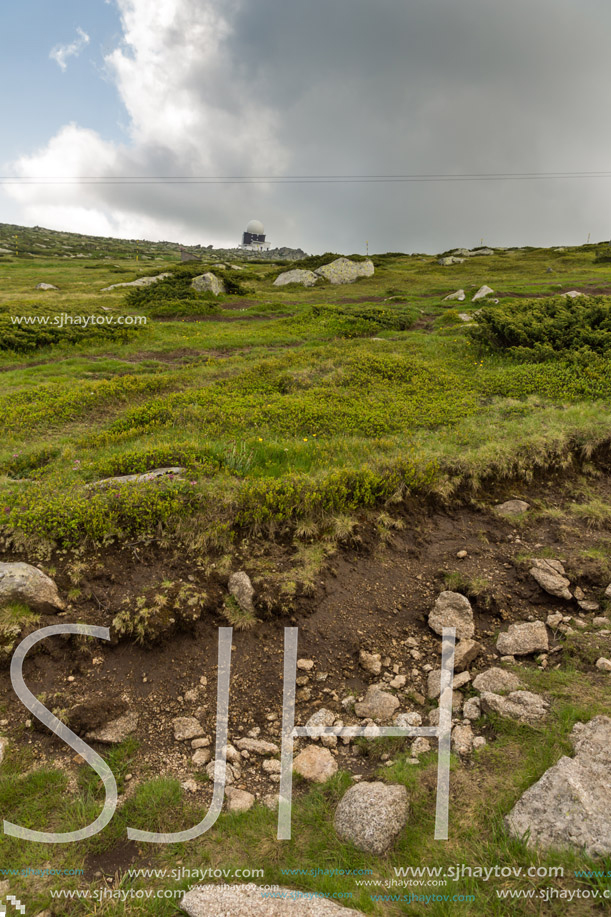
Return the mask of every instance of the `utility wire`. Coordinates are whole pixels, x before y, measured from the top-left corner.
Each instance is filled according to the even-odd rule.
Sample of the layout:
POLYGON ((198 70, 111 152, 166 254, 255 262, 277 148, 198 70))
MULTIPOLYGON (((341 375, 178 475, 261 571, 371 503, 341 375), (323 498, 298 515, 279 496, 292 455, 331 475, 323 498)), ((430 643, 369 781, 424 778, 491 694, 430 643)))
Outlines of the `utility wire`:
POLYGON ((585 171, 577 172, 475 173, 445 173, 386 175, 246 176, 96 176, 68 177, 64 176, 34 177, 0 176, 0 185, 106 185, 199 184, 297 184, 388 183, 435 182, 510 181, 585 178, 611 178, 611 171, 585 171))

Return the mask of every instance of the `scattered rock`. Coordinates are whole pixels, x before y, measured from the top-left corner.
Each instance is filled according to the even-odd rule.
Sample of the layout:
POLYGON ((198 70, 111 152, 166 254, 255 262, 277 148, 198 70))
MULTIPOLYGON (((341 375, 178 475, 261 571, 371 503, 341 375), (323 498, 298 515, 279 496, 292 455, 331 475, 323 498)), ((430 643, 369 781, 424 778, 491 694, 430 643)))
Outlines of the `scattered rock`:
POLYGON ((145 473, 116 476, 90 483, 85 485, 87 489, 112 486, 118 484, 143 483, 167 476, 179 476, 184 472, 185 468, 175 466, 159 468, 145 473))
POLYGON ((555 597, 562 598, 569 601, 572 600, 572 596, 568 588, 570 581, 565 575, 564 567, 558 561, 543 559, 535 559, 529 573, 544 590, 555 597))
POLYGON ((495 506, 494 508, 497 514, 507 516, 516 516, 522 514, 530 509, 530 504, 525 501, 517 499, 511 499, 495 506))
POLYGON ((527 724, 535 724, 541 721, 547 714, 550 704, 540 696, 524 690, 511 692, 508 696, 501 696, 491 692, 482 692, 481 697, 482 711, 487 712, 492 711, 501 716, 527 724))
POLYGON ((456 725, 452 731, 452 746, 454 751, 458 754, 466 757, 472 753, 473 747, 474 735, 471 726, 467 725, 456 725))
POLYGON ((391 719, 392 716, 399 706, 399 702, 396 697, 388 692, 383 691, 378 685, 373 685, 368 688, 363 701, 356 703, 354 709, 356 716, 363 718, 370 718, 374 720, 383 722, 391 719))
POLYGON ((496 645, 498 652, 502 655, 511 655, 516 656, 527 655, 537 652, 547 652, 549 648, 549 643, 546 625, 542 620, 520 624, 511 624, 506 632, 499 635, 496 645))
POLYGON ((465 293, 464 289, 460 289, 455 292, 447 295, 442 301, 459 301, 461 302, 465 300, 465 293))
POLYGON ((458 642, 455 647, 454 670, 458 672, 462 671, 468 667, 482 652, 482 648, 480 644, 474 640, 468 639, 463 639, 458 642))
POLYGON ((134 281, 130 282, 117 283, 105 288, 103 288, 101 292, 107 292, 118 288, 129 287, 140 287, 147 286, 172 276, 171 272, 166 272, 158 275, 140 278, 134 281))
POLYGON ((412 756, 417 758, 431 750, 431 743, 427 738, 420 736, 415 739, 411 746, 410 752, 412 756))
POLYGON ((420 714, 416 712, 409 712, 407 713, 400 713, 395 716, 393 720, 393 725, 403 728, 419 727, 422 723, 422 718, 420 714))
POLYGON ((446 256, 438 259, 438 264, 444 266, 448 266, 456 264, 460 264, 464 262, 464 258, 453 256, 446 256))
POLYGON ((611 660, 604 657, 600 657, 596 662, 596 666, 599 670, 607 672, 611 672, 611 660))
POLYGON ((279 753, 279 748, 275 743, 255 738, 242 738, 235 742, 236 747, 241 751, 245 750, 251 753, 263 756, 275 755, 279 753))
POLYGON ((314 273, 333 284, 338 284, 351 283, 361 277, 368 277, 373 276, 375 269, 372 260, 367 260, 360 262, 354 262, 349 259, 342 257, 326 265, 317 268, 314 273))
POLYGON ((606 589, 604 593, 604 597, 608 599, 611 599, 611 584, 609 584, 606 589))
POLYGON ((196 750, 192 757, 192 761, 195 766, 199 767, 203 767, 207 765, 211 760, 212 755, 210 748, 203 747, 196 750))
POLYGON ((59 288, 55 285, 42 282, 37 284, 35 288, 37 290, 49 291, 50 290, 58 291, 59 288))
POLYGON ((518 678, 513 674, 503 669, 496 667, 492 667, 477 675, 473 681, 473 685, 475 689, 481 692, 490 692, 496 694, 501 694, 507 692, 516 691, 522 687, 518 678))
POLYGON ((472 302, 478 301, 493 293, 495 291, 487 285, 483 285, 475 294, 472 298, 472 302))
POLYGON ((301 751, 296 757, 293 762, 293 769, 305 779, 317 783, 324 783, 336 773, 338 768, 335 758, 327 748, 314 745, 310 745, 301 751))
MULTIPOLYGON (((206 767, 206 772, 210 780, 214 781, 217 773, 220 775, 222 765, 220 761, 212 760, 206 767)), ((232 765, 226 762, 225 767, 225 785, 229 785, 233 784, 236 776, 232 765)))
POLYGON ((55 582, 35 566, 21 562, 2 562, 0 566, 0 606, 15 602, 26 605, 33 610, 45 613, 54 613, 65 609, 65 602, 60 598, 55 582))
MULTIPOLYGON (((242 917, 284 917, 289 914, 293 917, 361 917, 361 912, 338 905, 330 899, 323 898, 289 897, 295 893, 293 889, 286 887, 274 887, 274 892, 278 897, 270 898, 262 897, 260 885, 250 884, 222 885, 216 884, 200 885, 186 892, 180 903, 181 909, 190 917, 233 917, 238 914, 242 917), (280 897, 283 893, 287 898, 280 897)), ((277 801, 273 796, 270 807, 277 807, 277 801)))
POLYGON ((234 813, 239 813, 250 810, 255 802, 255 797, 252 793, 230 786, 225 789, 227 804, 227 811, 234 813))
POLYGON ((437 598, 434 608, 429 615, 428 624, 435 633, 441 635, 443 627, 456 627, 456 639, 472 639, 475 630, 473 612, 469 600, 463 595, 456 592, 444 591, 437 598))
MULTIPOLYGON (((325 708, 321 708, 312 715, 307 721, 305 725, 307 729, 322 727, 328 727, 333 726, 336 717, 333 712, 325 708)), ((315 736, 309 736, 315 741, 320 737, 315 736)), ((336 738, 332 736, 327 737, 328 738, 336 738)))
POLYGON ((246 613, 254 613, 253 599, 254 591, 250 578, 244 571, 239 571, 231 574, 228 585, 229 591, 241 609, 246 613))
POLYGON ((95 741, 105 744, 117 744, 121 742, 136 730, 139 718, 137 712, 131 712, 123 715, 109 722, 102 727, 86 734, 88 740, 95 741))
POLYGON ((607 627, 611 622, 607 617, 602 616, 598 616, 593 619, 593 625, 599 627, 607 627))
POLYGON ((374 676, 380 675, 382 668, 381 655, 378 653, 373 654, 361 649, 359 655, 359 664, 365 671, 374 676))
POLYGON ((292 283, 300 284, 305 287, 310 287, 316 284, 319 278, 313 271, 294 269, 280 274, 274 282, 274 286, 281 286, 292 283))
POLYGON ((408 815, 408 800, 405 786, 396 784, 388 785, 381 782, 368 782, 362 781, 349 788, 342 798, 336 810, 334 821, 335 830, 342 840, 353 843, 359 850, 379 856, 386 852, 405 825, 408 815))
POLYGON ((582 291, 573 290, 567 292, 563 294, 560 295, 563 295, 569 298, 574 298, 585 295, 582 291))
POLYGON ((570 737, 577 754, 572 758, 564 756, 522 795, 505 820, 511 835, 525 837, 528 845, 546 848, 572 848, 589 856, 608 856, 611 852, 611 810, 609 806, 611 795, 611 718, 597 715, 588 724, 576 723, 570 737))
POLYGON ((9 740, 5 737, 0 737, 0 765, 4 758, 4 756, 9 745, 9 740))
POLYGON ((186 717, 177 717, 172 720, 172 724, 174 732, 174 739, 177 741, 184 741, 204 736, 205 731, 201 724, 195 717, 188 716, 186 717))
POLYGON ((198 292, 210 292, 216 296, 226 292, 225 283, 212 272, 208 272, 201 275, 194 277, 191 283, 191 288, 198 292))
POLYGON ((479 697, 473 697, 466 700, 463 707, 462 714, 465 719, 472 721, 479 719, 481 716, 481 705, 479 697))
POLYGON ((564 617, 562 613, 559 612, 548 615, 546 622, 549 627, 553 628, 557 628, 562 622, 564 617))

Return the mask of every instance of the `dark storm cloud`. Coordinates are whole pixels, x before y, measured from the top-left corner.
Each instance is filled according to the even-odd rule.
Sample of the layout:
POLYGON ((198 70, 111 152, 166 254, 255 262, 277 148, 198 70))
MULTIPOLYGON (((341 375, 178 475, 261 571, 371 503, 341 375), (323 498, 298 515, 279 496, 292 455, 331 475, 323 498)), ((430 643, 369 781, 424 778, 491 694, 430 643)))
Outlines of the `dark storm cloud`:
MULTIPOLYGON (((598 0, 515 0, 511 4, 485 0, 380 0, 310 0, 306 3, 179 0, 158 0, 167 16, 147 29, 143 0, 120 0, 130 49, 119 61, 117 83, 134 123, 132 149, 117 149, 108 170, 142 174, 319 175, 573 171, 605 169, 611 141, 611 127, 607 116, 611 66, 607 48, 611 22, 611 9, 598 0), (152 55, 147 49, 159 34, 163 43, 152 55), (128 88, 130 80, 142 80, 142 90, 128 88), (160 93, 157 112, 149 96, 160 93), (160 130, 149 129, 156 117, 160 130)), ((286 185, 84 190, 88 205, 124 214, 128 222, 141 216, 151 225, 178 227, 185 237, 202 241, 236 239, 248 218, 262 218, 274 243, 300 245, 310 250, 362 250, 367 238, 372 249, 441 250, 452 245, 477 244, 482 237, 491 244, 574 242, 609 235, 606 214, 611 198, 608 181, 574 179, 512 182, 286 185)))

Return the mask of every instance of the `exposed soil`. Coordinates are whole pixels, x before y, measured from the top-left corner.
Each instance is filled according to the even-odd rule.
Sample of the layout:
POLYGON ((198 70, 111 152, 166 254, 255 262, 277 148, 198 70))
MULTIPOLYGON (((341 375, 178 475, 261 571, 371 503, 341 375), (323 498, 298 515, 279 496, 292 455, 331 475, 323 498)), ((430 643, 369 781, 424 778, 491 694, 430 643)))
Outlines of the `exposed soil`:
MULTIPOLYGON (((611 532, 535 512, 521 524, 498 515, 490 507, 514 496, 546 509, 564 508, 575 498, 574 481, 551 480, 488 492, 485 503, 444 509, 415 503, 388 511, 405 525, 383 545, 371 524, 363 518, 356 541, 339 549, 319 577, 313 594, 299 596, 290 615, 280 615, 261 584, 257 584, 259 622, 253 630, 234 631, 230 701, 230 739, 238 739, 259 726, 260 737, 279 743, 282 708, 284 627, 299 626, 299 657, 315 661, 309 677, 302 672, 296 722, 302 724, 323 705, 348 722, 356 722, 340 703, 349 694, 362 695, 374 679, 359 667, 359 649, 381 653, 391 674, 394 666, 408 678, 404 688, 396 691, 402 711, 417 710, 424 718, 437 702, 427 700, 425 662, 439 666, 440 640, 428 627, 427 617, 439 592, 448 587, 444 575, 459 573, 464 581, 481 583, 472 598, 478 639, 484 650, 472 668, 472 674, 499 659, 494 645, 498 631, 514 621, 543 620, 555 610, 589 619, 575 605, 545 594, 528 574, 524 557, 550 556, 562 561, 589 598, 600 599, 609 577, 597 561, 584 559, 581 552, 609 540, 611 532)), ((103 641, 65 636, 48 639, 26 659, 25 681, 36 696, 44 694, 48 708, 65 710, 70 728, 83 735, 125 712, 137 710, 140 722, 134 735, 140 745, 125 792, 128 796, 140 780, 164 774, 180 778, 201 802, 209 803, 211 783, 196 783, 191 744, 174 740, 172 721, 177 716, 197 716, 214 748, 216 696, 217 630, 228 623, 219 613, 227 588, 227 576, 211 575, 181 554, 139 541, 87 559, 79 596, 62 616, 43 616, 38 627, 63 621, 110 626, 123 600, 165 580, 190 583, 207 593, 206 609, 191 631, 173 632, 161 643, 145 648, 129 640, 103 641)), ((83 762, 36 721, 24 729, 28 714, 14 699, 7 667, 0 670, 0 694, 6 718, 3 731, 16 743, 30 742, 35 765, 52 761, 74 778, 83 762)), ((356 745, 337 744, 338 765, 363 776, 375 772, 381 761, 356 745)), ((260 768, 262 759, 252 755, 236 784, 261 796, 277 792, 277 783, 260 768)), ((114 871, 135 861, 136 850, 125 843, 89 868, 114 871)), ((267 547, 273 570, 290 569, 291 548, 278 542, 267 547)), ((70 588, 66 558, 53 558, 59 590, 64 596, 70 588)), ((611 478, 606 474, 589 483, 597 496, 611 503, 611 478)), ((249 570, 253 539, 233 568, 249 570)), ((586 661, 585 667, 605 685, 609 678, 586 661)), ((550 631, 552 651, 557 641, 550 631)), ((103 754, 106 747, 91 743, 103 754)), ((3 560, 25 559, 4 555, 3 560)), ((549 657, 559 663, 560 654, 549 657)))

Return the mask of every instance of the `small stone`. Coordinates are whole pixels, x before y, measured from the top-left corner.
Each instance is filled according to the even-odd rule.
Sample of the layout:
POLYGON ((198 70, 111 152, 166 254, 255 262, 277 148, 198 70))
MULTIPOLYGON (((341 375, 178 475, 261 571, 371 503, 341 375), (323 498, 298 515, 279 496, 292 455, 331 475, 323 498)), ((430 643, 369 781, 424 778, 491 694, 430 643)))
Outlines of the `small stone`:
POLYGON ((361 649, 359 653, 359 664, 365 671, 374 676, 380 675, 382 668, 381 654, 377 653, 373 654, 361 649))
POLYGON ((478 301, 493 293, 495 291, 487 285, 482 285, 472 298, 472 302, 478 301))
POLYGON ((196 738, 191 741, 191 747, 194 749, 204 748, 211 745, 211 741, 210 737, 202 737, 200 738, 196 738))
POLYGON ((452 747, 456 754, 467 756, 472 754, 474 737, 471 726, 467 725, 456 725, 452 731, 452 747))
POLYGON ((297 668, 303 671, 308 672, 312 670, 314 666, 314 661, 310 659, 299 659, 297 662, 297 668))
POLYGON ((239 571, 232 574, 229 579, 228 587, 230 593, 237 603, 242 611, 249 614, 253 614, 255 610, 253 603, 254 589, 248 575, 243 571, 239 571))
POLYGON ((552 628, 557 628, 559 624, 563 622, 563 614, 559 612, 555 613, 549 614, 546 620, 547 625, 552 628))
POLYGON ((211 750, 208 748, 198 748, 192 757, 192 762, 198 767, 203 767, 208 764, 211 760, 211 750))
POLYGON ((418 757, 430 751, 431 749, 431 744, 427 738, 420 736, 413 741, 410 751, 412 757, 418 757))
POLYGON ((236 788, 228 786, 225 791, 227 802, 227 811, 234 813, 239 813, 247 811, 252 808, 255 802, 255 797, 252 793, 236 788))
POLYGON ((310 745, 301 751, 293 761, 293 769, 305 779, 317 783, 324 783, 336 773, 338 768, 337 762, 329 750, 315 745, 310 745))
POLYGON ((454 670, 459 672, 467 668, 482 652, 482 648, 480 644, 474 640, 469 639, 459 640, 455 647, 454 670))
POLYGON ((570 580, 564 575, 564 569, 560 563, 556 561, 544 559, 538 559, 533 562, 533 566, 528 571, 543 590, 556 597, 571 601, 573 597, 568 588, 570 584, 570 580))
POLYGON ((468 556, 468 552, 464 549, 457 552, 456 557, 459 559, 463 559, 467 557, 468 556))
POLYGON ((174 737, 176 741, 184 741, 203 736, 205 731, 197 719, 189 716, 190 717, 178 717, 172 720, 172 724, 174 731, 174 737))
POLYGON ((138 724, 139 718, 137 713, 131 712, 123 715, 109 722, 103 726, 86 734, 86 738, 91 741, 95 741, 105 744, 119 744, 132 733, 134 732, 138 724))
POLYGON ((513 674, 503 669, 496 667, 492 667, 481 673, 476 676, 473 682, 474 688, 481 692, 485 691, 497 694, 518 690, 522 686, 518 678, 513 674))
POLYGON ((527 655, 537 652, 547 652, 549 648, 549 642, 545 623, 541 621, 534 621, 521 624, 512 624, 505 633, 499 635, 496 646, 501 655, 527 655))
POLYGON ((262 763, 262 768, 266 773, 271 774, 279 774, 281 771, 281 764, 280 760, 276 759, 265 759, 262 763))
POLYGON ((409 712, 407 713, 401 713, 396 715, 393 720, 393 725, 402 728, 418 727, 422 725, 422 718, 420 714, 416 712, 409 712))
POLYGON ((355 704, 355 715, 362 718, 370 718, 377 721, 385 721, 390 719, 399 706, 399 700, 393 695, 380 689, 378 685, 371 685, 367 691, 364 700, 355 704))
POLYGON ((501 716, 516 720, 528 724, 536 724, 547 715, 549 708, 549 703, 540 696, 527 691, 515 691, 505 697, 489 692, 483 692, 481 696, 482 709, 486 712, 492 711, 501 716))
POLYGON ((441 635, 444 627, 449 628, 453 626, 456 630, 456 636, 459 640, 472 638, 475 630, 473 612, 469 600, 462 594, 450 591, 444 591, 437 597, 434 608, 429 615, 428 624, 435 633, 441 635))
POLYGON ((400 689, 404 687, 407 681, 406 675, 396 675, 389 683, 390 687, 394 689, 400 689))
POLYGON ((611 623, 607 617, 599 616, 593 619, 593 625, 599 627, 606 627, 611 623))
POLYGON ((596 666, 599 670, 607 672, 611 672, 611 660, 604 657, 600 657, 596 662, 596 666))
POLYGON ((476 697, 473 697, 466 700, 463 706, 462 714, 465 719, 472 721, 479 719, 481 716, 481 710, 480 699, 476 697))
POLYGON ((242 738, 235 742, 236 747, 241 750, 246 750, 251 753, 263 756, 275 755, 279 753, 279 749, 276 744, 265 740, 246 738, 242 738))
POLYGON ((530 504, 522 500, 517 499, 513 499, 497 505, 494 508, 497 514, 505 516, 516 516, 522 514, 530 509, 530 504))
POLYGON ((476 736, 473 741, 473 749, 474 751, 485 746, 487 743, 486 738, 482 736, 476 736))

